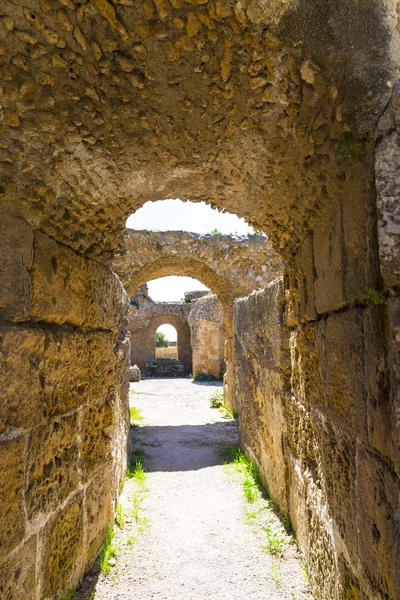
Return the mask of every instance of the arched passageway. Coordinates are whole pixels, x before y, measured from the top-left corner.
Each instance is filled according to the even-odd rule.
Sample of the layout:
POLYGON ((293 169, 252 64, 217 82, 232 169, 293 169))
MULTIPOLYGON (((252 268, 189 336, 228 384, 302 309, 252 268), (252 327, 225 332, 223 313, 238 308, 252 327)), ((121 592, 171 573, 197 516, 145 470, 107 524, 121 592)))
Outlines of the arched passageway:
MULTIPOLYGON (((177 197, 199 200, 234 212, 267 233, 285 260, 284 318, 290 344, 271 344, 262 328, 254 334, 256 350, 247 366, 250 379, 269 368, 272 348, 281 354, 285 394, 278 394, 293 416, 280 441, 288 451, 289 509, 308 562, 316 596, 338 600, 347 596, 397 598, 399 546, 397 522, 399 479, 398 382, 399 277, 397 204, 398 192, 399 88, 395 85, 398 61, 398 11, 395 3, 385 0, 314 2, 218 2, 194 3, 170 2, 63 1, 3 2, 0 27, 1 117, 0 250, 1 370, 3 400, 0 407, 1 463, 0 559, 3 596, 46 598, 61 594, 76 584, 100 550, 124 474, 127 443, 127 384, 125 372, 129 350, 125 333, 126 294, 108 265, 121 242, 125 218, 149 199, 177 197)), ((264 295, 253 305, 262 323, 264 295)), ((245 330, 239 340, 248 340, 251 332, 245 330)))
POLYGON ((160 313, 164 309, 162 314, 152 316, 151 320, 146 329, 141 329, 135 333, 135 320, 131 320, 131 327, 130 331, 131 341, 131 362, 138 365, 142 372, 146 373, 148 364, 156 357, 156 332, 160 326, 167 324, 172 326, 176 329, 177 335, 177 356, 178 360, 183 362, 185 375, 192 373, 192 351, 190 337, 190 330, 186 315, 168 314, 168 307, 160 307, 160 313))

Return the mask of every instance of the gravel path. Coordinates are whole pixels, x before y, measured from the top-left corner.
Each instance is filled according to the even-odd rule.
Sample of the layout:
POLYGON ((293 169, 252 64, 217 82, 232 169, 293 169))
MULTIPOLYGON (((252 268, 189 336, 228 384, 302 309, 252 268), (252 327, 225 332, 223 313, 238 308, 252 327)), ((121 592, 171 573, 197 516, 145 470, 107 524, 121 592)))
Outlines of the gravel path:
MULTIPOLYGON (((118 552, 110 573, 87 577, 75 600, 206 600, 312 600, 294 544, 286 543, 280 559, 262 552, 260 547, 265 537, 264 530, 248 517, 252 506, 245 502, 241 482, 227 472, 221 452, 224 448, 238 445, 237 421, 223 418, 217 409, 210 409, 208 399, 218 384, 198 384, 185 379, 152 379, 131 385, 131 405, 141 409, 146 426, 132 428, 132 448, 144 453, 143 462, 148 474, 146 484, 148 489, 140 506, 142 516, 139 524, 130 516, 133 499, 137 491, 137 484, 132 480, 127 481, 121 500, 126 516, 124 525, 117 535, 118 552)), ((267 522, 279 521, 271 510, 267 522)))

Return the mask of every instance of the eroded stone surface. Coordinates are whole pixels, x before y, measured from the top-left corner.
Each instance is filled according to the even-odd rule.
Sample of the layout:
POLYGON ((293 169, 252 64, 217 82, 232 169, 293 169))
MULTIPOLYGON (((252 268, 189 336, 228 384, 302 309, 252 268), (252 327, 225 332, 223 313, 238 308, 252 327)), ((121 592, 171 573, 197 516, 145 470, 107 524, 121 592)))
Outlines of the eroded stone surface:
POLYGON ((5 600, 36 600, 36 583, 35 579, 36 575, 36 537, 32 536, 26 543, 7 560, 0 564, 0 591, 1 597, 5 600))
POLYGON ((188 321, 191 331, 191 342, 193 354, 193 367, 192 372, 194 377, 202 374, 211 375, 217 379, 221 379, 225 372, 225 366, 228 370, 234 366, 225 364, 224 355, 225 342, 227 337, 227 332, 222 308, 216 296, 208 296, 197 299, 189 315, 188 321))
MULTIPOLYGON (((0 531, 0 557, 2 558, 9 552, 15 548, 23 539, 25 534, 26 528, 23 498, 24 480, 24 458, 26 445, 26 441, 24 437, 15 433, 11 432, 8 434, 3 434, 0 438, 0 460, 2 476, 0 482, 0 498, 2 509, 0 517, 1 526, 0 531)), ((3 586, 9 585, 3 580, 3 586)))
POLYGON ((127 230, 124 239, 125 248, 123 253, 113 261, 113 266, 130 295, 140 286, 150 280, 169 275, 186 275, 199 280, 211 289, 217 296, 224 308, 227 327, 231 330, 231 319, 234 299, 246 295, 255 289, 260 288, 281 274, 283 266, 282 260, 272 248, 271 243, 262 235, 235 236, 216 234, 203 235, 178 231, 158 232, 127 230))

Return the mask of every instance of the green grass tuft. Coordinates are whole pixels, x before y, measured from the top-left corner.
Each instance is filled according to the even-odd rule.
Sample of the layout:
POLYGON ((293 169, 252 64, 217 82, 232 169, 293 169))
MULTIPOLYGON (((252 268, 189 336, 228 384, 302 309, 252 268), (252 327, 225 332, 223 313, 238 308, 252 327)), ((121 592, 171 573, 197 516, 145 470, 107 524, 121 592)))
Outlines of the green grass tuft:
POLYGON ((219 388, 210 396, 209 400, 209 404, 211 408, 219 408, 223 406, 224 404, 224 393, 222 388, 219 388))
POLYGON ((125 522, 125 518, 122 505, 119 502, 116 507, 115 522, 121 530, 124 526, 125 522))
POLYGON ((281 556, 285 543, 285 534, 283 529, 273 530, 268 524, 265 528, 266 542, 262 547, 263 552, 275 556, 281 556))
POLYGON ((63 595, 65 596, 62 596, 61 600, 70 600, 75 597, 76 591, 71 589, 70 590, 66 592, 67 593, 63 595))
POLYGON ((222 404, 218 409, 218 411, 222 414, 223 418, 229 419, 233 419, 237 418, 237 415, 236 414, 231 412, 226 404, 222 404))
POLYGON ((111 559, 115 557, 118 549, 113 543, 115 537, 115 533, 112 525, 109 525, 106 538, 103 547, 99 565, 101 572, 108 574, 111 570, 112 566, 111 559))
POLYGON ((142 413, 142 411, 136 407, 132 406, 129 410, 130 414, 130 421, 132 426, 138 426, 139 422, 143 421, 144 419, 142 413))

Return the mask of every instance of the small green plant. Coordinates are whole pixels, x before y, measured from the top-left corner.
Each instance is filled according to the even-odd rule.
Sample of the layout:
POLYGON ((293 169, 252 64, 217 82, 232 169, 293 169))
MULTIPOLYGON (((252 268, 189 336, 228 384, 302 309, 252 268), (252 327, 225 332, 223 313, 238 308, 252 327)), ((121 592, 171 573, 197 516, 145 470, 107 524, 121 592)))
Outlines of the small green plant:
POLYGON ((224 418, 229 419, 234 419, 237 417, 236 413, 231 412, 229 408, 226 404, 222 404, 218 409, 218 410, 224 418))
POLYGON ((275 582, 278 588, 282 586, 282 580, 280 570, 280 565, 278 561, 274 560, 273 560, 270 573, 271 577, 275 582))
POLYGON ((216 381, 216 377, 211 374, 203 373, 199 373, 201 374, 197 374, 195 378, 195 381, 204 382, 211 382, 216 381))
POLYGON ((136 468, 139 461, 142 465, 145 454, 144 449, 138 446, 131 451, 129 459, 129 464, 126 473, 126 478, 128 479, 135 478, 136 468))
POLYGON ((133 477, 138 484, 139 485, 143 487, 145 483, 147 478, 147 474, 143 467, 143 466, 141 459, 137 460, 135 469, 133 473, 133 477))
POLYGON ((362 145, 360 141, 355 139, 351 132, 343 132, 338 139, 338 143, 336 151, 337 161, 338 166, 349 163, 351 160, 357 163, 361 163, 363 156, 362 145))
POLYGON ((75 597, 76 591, 71 589, 72 590, 67 591, 65 595, 63 596, 62 596, 61 600, 70 600, 75 597))
POLYGON ((102 551, 99 565, 101 572, 105 573, 109 573, 113 565, 111 560, 116 556, 117 550, 117 546, 113 545, 113 541, 115 536, 115 533, 112 525, 109 525, 106 538, 103 547, 102 551))
POLYGON ((213 228, 215 229, 212 229, 210 233, 213 235, 221 234, 221 233, 217 228, 213 228))
POLYGON ((265 233, 261 230, 256 230, 255 232, 254 230, 254 235, 261 236, 265 235, 263 234, 265 233))
POLYGON ((127 539, 127 545, 131 548, 133 547, 137 540, 137 536, 136 536, 132 534, 127 539))
POLYGON ((131 425, 136 426, 138 426, 138 422, 144 421, 143 420, 143 418, 141 410, 136 407, 132 406, 131 406, 129 410, 130 414, 130 419, 131 425))
POLYGON ((265 528, 266 543, 262 546, 262 550, 266 553, 275 556, 281 556, 285 542, 285 536, 284 531, 280 530, 273 530, 269 524, 265 528))
POLYGON ((170 343, 165 334, 157 331, 156 334, 156 347, 169 347, 170 343))
POLYGON ((121 530, 124 526, 125 522, 125 518, 123 508, 121 503, 118 503, 116 507, 115 520, 116 523, 121 530))
POLYGON ((93 591, 88 599, 89 600, 94 600, 95 598, 95 591, 93 591))
POLYGON ((300 565, 304 574, 305 577, 307 581, 310 581, 310 578, 308 570, 306 563, 302 560, 300 560, 300 565))
POLYGON ((211 408, 219 408, 224 405, 224 393, 222 388, 215 390, 215 392, 210 396, 209 400, 209 404, 211 408))
POLYGON ((368 296, 370 302, 375 305, 383 304, 385 301, 385 295, 377 290, 373 287, 368 285, 363 275, 360 270, 359 264, 357 258, 354 261, 354 272, 356 277, 360 284, 361 289, 355 290, 351 285, 347 283, 345 284, 346 288, 351 296, 357 299, 364 296, 368 296))

